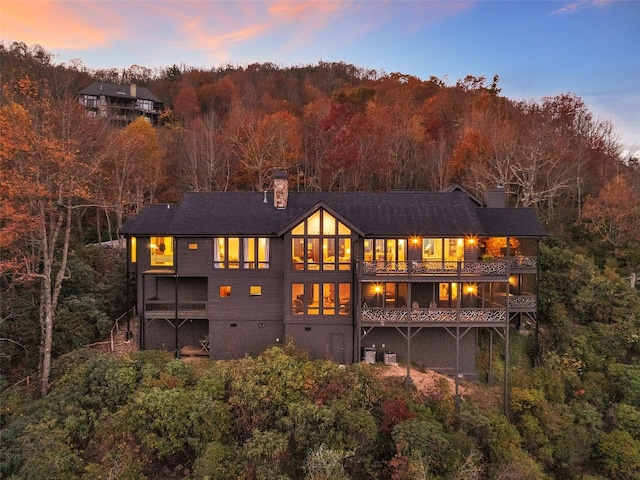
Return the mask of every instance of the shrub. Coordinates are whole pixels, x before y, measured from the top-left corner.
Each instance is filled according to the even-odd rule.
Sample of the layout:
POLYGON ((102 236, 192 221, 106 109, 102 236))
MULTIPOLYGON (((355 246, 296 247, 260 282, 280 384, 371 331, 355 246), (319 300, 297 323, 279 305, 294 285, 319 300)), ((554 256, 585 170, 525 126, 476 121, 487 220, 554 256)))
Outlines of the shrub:
POLYGON ((598 463, 604 474, 613 480, 636 480, 640 479, 640 442, 633 439, 629 433, 621 430, 616 430, 602 435, 597 445, 598 463))
POLYGON ((461 455, 453 446, 448 435, 444 432, 442 424, 436 421, 429 421, 421 419, 411 419, 394 426, 392 436, 397 451, 396 460, 405 460, 398 463, 403 466, 403 470, 413 471, 417 469, 425 472, 426 478, 445 474, 460 463, 461 455))
POLYGON ((607 366, 607 372, 612 382, 615 398, 617 401, 638 407, 640 407, 640 365, 628 365, 617 363, 607 366))
POLYGON ((125 409, 126 422, 130 431, 151 451, 156 453, 159 458, 164 458, 178 454, 192 455, 201 452, 207 443, 217 440, 228 439, 231 423, 227 406, 221 402, 213 400, 201 391, 178 388, 167 390, 154 387, 147 390, 139 391, 125 409))
POLYGON ((129 451, 121 449, 108 452, 102 459, 100 463, 90 463, 84 468, 83 480, 146 480, 143 470, 143 464, 129 451))
POLYGON ((239 451, 236 447, 226 445, 220 442, 209 442, 203 452, 195 461, 193 467, 193 478, 196 480, 226 480, 239 479, 243 478, 243 473, 246 468, 246 463, 242 458, 239 451))
POLYGON ((21 469, 19 478, 26 480, 57 480, 76 479, 83 461, 70 445, 70 440, 63 430, 57 426, 55 420, 26 426, 23 433, 18 439, 22 449, 24 461, 21 469))
POLYGON ((288 445, 288 436, 287 434, 269 430, 265 431, 255 430, 243 446, 242 451, 243 456, 247 459, 249 479, 253 474, 256 480, 282 480, 289 478, 284 473, 284 463, 287 457, 288 445))
POLYGON ((323 443, 317 448, 310 451, 306 458, 305 467, 306 476, 304 480, 350 480, 346 472, 342 463, 346 457, 350 456, 352 452, 346 452, 342 450, 335 450, 328 448, 323 443))
POLYGON ((630 405, 624 404, 619 404, 615 410, 615 414, 618 425, 620 429, 627 432, 636 440, 640 441, 640 409, 630 405))

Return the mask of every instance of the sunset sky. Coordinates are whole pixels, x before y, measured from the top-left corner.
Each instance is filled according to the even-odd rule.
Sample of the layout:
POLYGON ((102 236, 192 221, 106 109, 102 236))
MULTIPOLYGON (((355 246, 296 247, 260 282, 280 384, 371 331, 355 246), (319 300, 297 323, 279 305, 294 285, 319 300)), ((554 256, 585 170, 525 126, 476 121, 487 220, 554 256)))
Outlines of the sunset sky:
POLYGON ((436 76, 451 85, 468 74, 490 78, 498 73, 503 95, 513 99, 538 99, 567 92, 578 94, 598 118, 612 120, 625 146, 640 150, 640 1, 581 0, 577 1, 488 1, 387 0, 383 1, 304 0, 292 1, 220 1, 120 0, 68 1, 0 0, 0 37, 5 44, 15 41, 40 45, 55 55, 55 63, 68 63, 77 58, 89 69, 129 67, 134 64, 150 68, 177 65, 209 69, 228 64, 242 66, 256 62, 271 62, 279 66, 309 65, 321 61, 350 63, 363 68, 414 75, 423 79, 436 76))

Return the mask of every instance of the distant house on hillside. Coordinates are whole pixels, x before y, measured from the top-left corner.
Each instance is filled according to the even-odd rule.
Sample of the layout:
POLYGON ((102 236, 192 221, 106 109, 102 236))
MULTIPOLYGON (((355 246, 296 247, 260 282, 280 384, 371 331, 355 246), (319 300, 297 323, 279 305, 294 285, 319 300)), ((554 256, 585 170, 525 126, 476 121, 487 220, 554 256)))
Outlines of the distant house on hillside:
POLYGON ((137 87, 134 83, 128 86, 99 82, 95 82, 79 92, 78 97, 80 104, 84 106, 88 115, 109 119, 112 124, 120 126, 125 126, 142 116, 151 124, 156 125, 163 106, 159 98, 144 87, 137 87))
POLYGON ((483 203, 458 187, 443 192, 403 191, 379 192, 289 192, 286 172, 277 171, 272 192, 188 192, 179 204, 150 205, 125 223, 122 232, 127 238, 128 272, 137 289, 137 310, 141 320, 141 348, 171 350, 177 355, 187 347, 215 359, 240 358, 290 338, 314 358, 331 359, 340 363, 407 360, 449 374, 475 379, 479 337, 483 333, 495 332, 508 342, 509 326, 535 325, 537 316, 538 242, 547 234, 532 209, 507 207, 503 187, 489 190, 483 203))

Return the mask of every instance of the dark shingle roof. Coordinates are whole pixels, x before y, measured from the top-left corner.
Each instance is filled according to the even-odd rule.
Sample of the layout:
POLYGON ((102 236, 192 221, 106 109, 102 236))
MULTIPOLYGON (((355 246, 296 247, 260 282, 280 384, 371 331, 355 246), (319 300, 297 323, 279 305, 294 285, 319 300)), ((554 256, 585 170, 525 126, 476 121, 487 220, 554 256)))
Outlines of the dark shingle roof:
POLYGON ((152 205, 147 207, 131 222, 127 222, 121 231, 125 234, 140 235, 206 236, 278 236, 319 206, 326 207, 351 227, 370 237, 419 235, 424 236, 492 235, 501 236, 542 236, 547 234, 531 209, 489 209, 480 207, 465 193, 456 191, 444 193, 403 191, 378 193, 364 192, 336 193, 306 193, 290 192, 286 210, 273 207, 273 194, 268 194, 264 204, 265 194, 258 192, 190 192, 185 194, 180 204, 169 208, 165 205, 152 205))
POLYGON ((138 235, 162 235, 167 234, 168 226, 170 226, 178 210, 178 206, 174 204, 154 204, 145 206, 139 214, 134 217, 126 219, 121 230, 121 234, 138 235))
POLYGON ((479 208, 476 212, 480 221, 483 225, 483 230, 485 235, 498 237, 515 235, 523 237, 539 237, 548 235, 546 231, 538 219, 533 209, 529 208, 479 208))
POLYGON ((94 82, 78 93, 82 95, 97 95, 95 96, 103 95, 111 97, 117 97, 131 99, 138 98, 136 99, 150 100, 157 102, 161 102, 161 100, 147 89, 148 88, 137 86, 136 89, 136 95, 135 97, 130 94, 130 85, 121 85, 98 82, 94 82))

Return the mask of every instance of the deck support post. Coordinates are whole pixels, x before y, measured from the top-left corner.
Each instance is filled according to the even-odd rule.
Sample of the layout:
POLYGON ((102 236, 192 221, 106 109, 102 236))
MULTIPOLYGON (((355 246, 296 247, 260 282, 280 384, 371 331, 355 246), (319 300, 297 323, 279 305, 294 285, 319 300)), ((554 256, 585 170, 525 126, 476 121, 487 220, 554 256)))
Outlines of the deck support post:
POLYGON ((409 325, 407 328, 407 357, 406 372, 406 376, 404 382, 405 388, 411 388, 413 385, 413 381, 410 375, 411 355, 411 328, 409 325))

